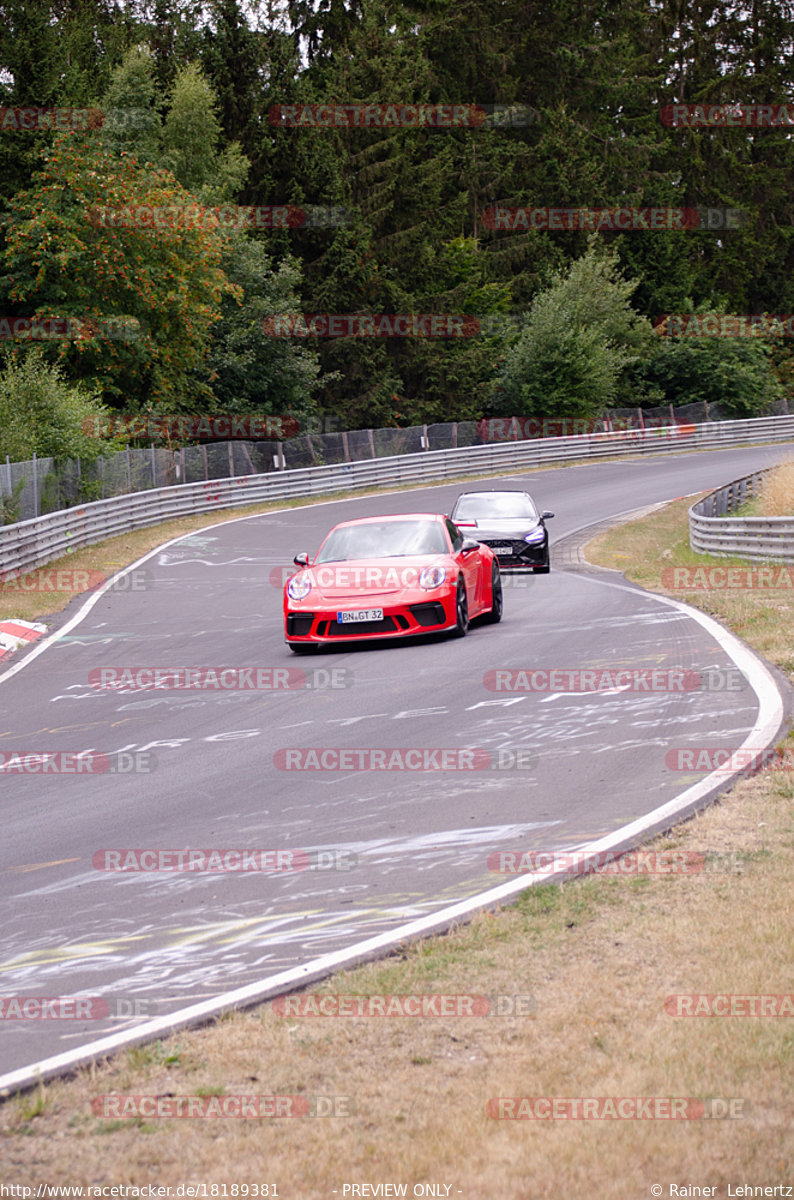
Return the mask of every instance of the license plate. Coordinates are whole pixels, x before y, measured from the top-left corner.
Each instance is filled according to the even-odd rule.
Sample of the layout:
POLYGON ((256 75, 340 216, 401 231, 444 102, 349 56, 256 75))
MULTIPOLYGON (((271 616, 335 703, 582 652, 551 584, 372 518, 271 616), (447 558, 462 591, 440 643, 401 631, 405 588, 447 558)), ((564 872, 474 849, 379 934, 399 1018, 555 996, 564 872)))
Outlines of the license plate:
POLYGON ((496 554, 504 556, 513 554, 513 548, 512 544, 494 544, 490 547, 496 554))
POLYGON ((343 611, 337 612, 337 621, 339 624, 377 621, 383 620, 383 608, 376 609, 343 611))

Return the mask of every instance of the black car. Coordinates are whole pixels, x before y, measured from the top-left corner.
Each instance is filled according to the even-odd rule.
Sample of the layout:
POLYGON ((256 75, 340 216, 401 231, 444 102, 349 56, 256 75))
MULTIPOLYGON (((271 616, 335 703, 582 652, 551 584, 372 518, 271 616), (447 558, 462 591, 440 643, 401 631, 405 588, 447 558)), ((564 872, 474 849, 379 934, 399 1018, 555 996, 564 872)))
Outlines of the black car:
POLYGON ((544 522, 555 515, 549 511, 540 512, 528 492, 517 490, 463 492, 457 499, 450 515, 456 526, 492 549, 497 557, 501 570, 522 569, 536 573, 549 573, 550 565, 548 534, 544 522))

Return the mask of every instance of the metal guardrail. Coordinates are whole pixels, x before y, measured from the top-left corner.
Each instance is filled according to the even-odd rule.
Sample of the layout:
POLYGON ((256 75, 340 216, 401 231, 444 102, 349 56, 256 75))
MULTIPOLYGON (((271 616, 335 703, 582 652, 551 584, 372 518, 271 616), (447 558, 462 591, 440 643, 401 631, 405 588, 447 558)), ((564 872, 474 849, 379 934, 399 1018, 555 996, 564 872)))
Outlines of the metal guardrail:
POLYGON ((379 486, 395 487, 440 481, 462 475, 488 474, 536 467, 559 462, 737 446, 742 444, 794 440, 794 415, 752 419, 529 440, 423 452, 391 457, 178 485, 119 496, 51 513, 0 528, 0 572, 14 574, 40 566, 83 546, 173 518, 263 502, 312 497, 379 486))
POLYGON ((794 516, 768 517, 730 517, 726 516, 759 493, 763 479, 768 472, 764 470, 738 479, 710 493, 689 508, 690 547, 695 551, 717 555, 794 561, 794 516))

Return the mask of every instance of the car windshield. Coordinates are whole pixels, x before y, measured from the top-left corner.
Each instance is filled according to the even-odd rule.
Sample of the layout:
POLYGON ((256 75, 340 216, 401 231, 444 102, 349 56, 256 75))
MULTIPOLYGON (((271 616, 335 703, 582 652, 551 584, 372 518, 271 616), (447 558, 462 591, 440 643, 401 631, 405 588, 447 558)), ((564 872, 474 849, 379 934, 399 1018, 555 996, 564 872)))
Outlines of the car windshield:
POLYGON ((482 520, 491 518, 502 519, 517 519, 534 521, 538 519, 538 513, 529 497, 523 493, 506 493, 477 493, 460 496, 454 510, 453 519, 462 521, 467 519, 482 520))
POLYGON ((441 524, 435 521, 424 520, 369 522, 364 524, 342 526, 332 531, 319 551, 316 562, 343 561, 399 556, 431 554, 445 554, 450 552, 441 524))

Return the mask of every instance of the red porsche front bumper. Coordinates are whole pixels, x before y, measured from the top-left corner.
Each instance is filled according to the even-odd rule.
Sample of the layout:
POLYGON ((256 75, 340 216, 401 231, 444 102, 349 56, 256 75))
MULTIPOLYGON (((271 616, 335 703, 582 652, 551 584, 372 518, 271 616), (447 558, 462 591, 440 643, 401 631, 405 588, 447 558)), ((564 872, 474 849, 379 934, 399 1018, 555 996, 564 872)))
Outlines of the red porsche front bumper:
POLYGON ((285 635, 287 642, 298 644, 325 644, 333 642, 394 638, 452 629, 456 623, 455 592, 451 591, 428 599, 426 594, 382 604, 380 598, 363 598, 354 605, 349 602, 332 607, 326 603, 315 607, 295 608, 285 611, 285 635), (338 619, 340 611, 355 609, 361 611, 378 608, 383 610, 382 620, 341 623, 338 619))

